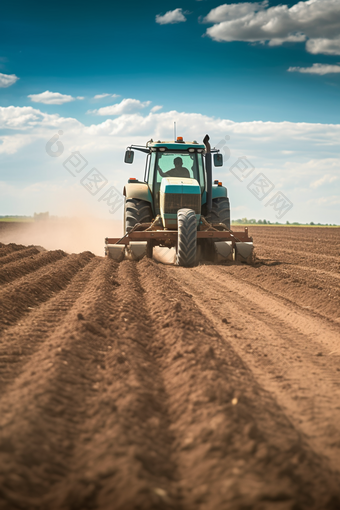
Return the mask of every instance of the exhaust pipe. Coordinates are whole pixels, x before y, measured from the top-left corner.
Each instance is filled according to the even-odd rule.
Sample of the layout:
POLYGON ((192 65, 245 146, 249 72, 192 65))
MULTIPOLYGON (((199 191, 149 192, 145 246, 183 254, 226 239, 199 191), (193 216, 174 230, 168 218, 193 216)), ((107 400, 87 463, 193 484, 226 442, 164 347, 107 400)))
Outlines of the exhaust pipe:
POLYGON ((209 141, 209 135, 206 135, 203 140, 203 142, 206 147, 206 164, 207 186, 207 213, 209 214, 212 210, 212 168, 211 153, 211 149, 209 141))

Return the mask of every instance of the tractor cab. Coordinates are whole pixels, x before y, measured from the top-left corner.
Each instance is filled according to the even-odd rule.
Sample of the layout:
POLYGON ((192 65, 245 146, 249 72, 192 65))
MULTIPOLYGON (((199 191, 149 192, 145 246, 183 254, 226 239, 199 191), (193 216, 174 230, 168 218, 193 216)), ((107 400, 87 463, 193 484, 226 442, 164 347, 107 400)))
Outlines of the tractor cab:
MULTIPOLYGON (((198 145, 197 142, 190 143, 186 143, 182 142, 147 142, 150 149, 149 161, 147 162, 145 180, 147 182, 153 198, 153 208, 155 215, 161 214, 161 196, 165 194, 186 194, 185 189, 188 193, 193 192, 200 195, 199 206, 199 210, 201 205, 201 198, 205 190, 205 181, 203 155, 205 149, 205 145, 198 145)), ((173 203, 173 207, 177 204, 173 203)))

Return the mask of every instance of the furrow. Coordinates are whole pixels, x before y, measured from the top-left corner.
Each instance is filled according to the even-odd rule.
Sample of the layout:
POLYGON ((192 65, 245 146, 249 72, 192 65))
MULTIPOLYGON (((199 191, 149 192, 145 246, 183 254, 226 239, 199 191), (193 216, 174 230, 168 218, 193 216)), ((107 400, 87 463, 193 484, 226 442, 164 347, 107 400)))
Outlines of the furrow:
POLYGON ((37 308, 31 310, 29 314, 23 318, 20 324, 15 325, 2 334, 0 349, 0 400, 5 391, 5 387, 13 381, 23 370, 26 365, 31 362, 31 357, 38 349, 42 348, 45 341, 50 336, 83 293, 95 268, 99 265, 101 259, 96 258, 90 260, 84 269, 80 269, 70 281, 65 290, 61 290, 57 295, 37 308))
POLYGON ((148 510, 180 508, 176 493, 171 490, 176 471, 171 458, 171 437, 162 381, 155 362, 147 348, 152 336, 148 320, 143 314, 143 294, 135 280, 136 272, 130 262, 119 265, 106 258, 93 272, 88 285, 73 307, 32 358, 30 365, 15 380, 1 401, 0 412, 0 460, 0 487, 4 488, 3 509, 17 508, 26 510, 106 508, 125 509, 136 508, 148 510))
POLYGON ((293 267, 285 265, 279 266, 278 265, 255 265, 254 267, 243 265, 230 265, 226 271, 223 267, 216 267, 210 271, 232 276, 252 286, 270 294, 288 304, 289 303, 302 309, 308 309, 323 319, 334 322, 340 319, 339 309, 340 305, 340 290, 337 275, 329 275, 313 274, 313 269, 310 270, 310 274, 296 266, 293 267))
POLYGON ((0 258, 4 257, 10 254, 11 253, 16 252, 27 249, 27 247, 23 245, 18 245, 13 243, 7 244, 0 243, 0 258))
POLYGON ((36 255, 40 252, 39 251, 36 247, 32 246, 34 247, 29 247, 26 249, 16 251, 8 255, 4 256, 0 258, 0 267, 5 266, 3 265, 7 264, 36 255))
POLYGON ((0 332, 14 324, 23 316, 30 312, 31 309, 52 298, 55 293, 59 292, 67 286, 75 274, 89 262, 95 256, 87 251, 81 254, 66 256, 52 264, 50 264, 5 286, 0 291, 0 332))
POLYGON ((274 297, 228 275, 227 268, 200 267, 193 271, 190 276, 182 271, 177 272, 176 281, 186 289, 190 288, 196 303, 214 325, 251 368, 259 382, 272 392, 297 429, 304 433, 314 451, 326 456, 333 470, 340 472, 340 445, 337 439, 340 435, 340 408, 338 404, 340 397, 340 356, 329 356, 333 351, 337 352, 340 328, 329 324, 297 309, 291 304, 282 302, 274 297), (202 295, 201 288, 202 280, 209 289, 208 296, 202 295))
MULTIPOLYGON (((91 419, 97 411, 98 387, 103 378, 102 374, 105 369, 104 360, 107 349, 107 310, 106 299, 114 286, 112 275, 115 271, 115 263, 101 259, 101 263, 93 270, 84 290, 71 308, 60 316, 60 324, 45 340, 41 346, 31 357, 31 362, 10 385, 0 401, 0 482, 0 509, 44 510, 56 508, 63 497, 68 486, 73 464, 73 456, 75 448, 86 448, 84 443, 79 444, 79 438, 84 428, 84 422, 91 419)), ((96 428, 90 428, 86 444, 96 432, 96 428)), ((111 412, 110 402, 107 407, 101 402, 100 411, 107 408, 111 412)), ((75 508, 71 503, 61 508, 75 508)))
POLYGON ((322 343, 327 348, 333 350, 337 348, 339 341, 340 328, 338 324, 332 322, 314 312, 314 310, 306 310, 297 303, 280 294, 276 294, 275 289, 267 289, 243 277, 239 278, 235 275, 229 273, 228 267, 208 266, 202 266, 194 271, 193 275, 193 279, 208 278, 212 282, 226 288, 228 293, 235 292, 235 298, 248 299, 256 303, 250 307, 258 306, 260 310, 267 309, 269 316, 273 315, 286 321, 300 333, 308 335, 318 343, 322 343), (320 335, 320 324, 324 324, 320 335))
MULTIPOLYGON (((173 423, 171 428, 175 438, 174 444, 184 508, 207 510, 211 508, 270 508, 274 501, 288 508, 336 508, 340 503, 339 476, 331 471, 323 457, 312 450, 305 438, 291 423, 273 397, 258 384, 252 373, 224 336, 220 334, 203 310, 191 296, 191 270, 165 267, 148 260, 139 263, 140 280, 145 290, 145 301, 158 331, 159 363, 162 368, 166 393, 169 397, 169 411, 173 423), (177 270, 180 286, 172 279, 177 270)), ((203 300, 202 276, 196 300, 203 300)), ((214 288, 210 293, 211 297, 216 293, 214 288)))
MULTIPOLYGON (((172 435, 169 429, 171 419, 168 414, 167 398, 159 368, 152 349, 153 334, 152 321, 144 304, 144 295, 139 284, 135 263, 126 261, 119 265, 114 288, 108 289, 98 318, 106 317, 109 327, 105 345, 107 352, 101 363, 101 378, 97 386, 97 394, 87 401, 87 408, 91 410, 83 428, 73 459, 74 470, 67 483, 68 489, 59 501, 58 508, 85 508, 89 497, 93 508, 111 508, 113 500, 115 510, 132 509, 181 509, 176 487, 176 467, 172 457, 172 435), (85 493, 84 488, 91 485, 91 495, 85 493)), ((103 281, 104 286, 109 285, 103 281)))
MULTIPOLYGON (((256 250, 260 259, 267 257, 274 261, 278 261, 281 263, 288 263, 295 266, 304 266, 308 265, 311 267, 318 269, 320 268, 326 270, 330 269, 334 272, 339 272, 340 267, 339 262, 339 255, 333 255, 319 254, 314 252, 310 252, 308 249, 302 250, 295 249, 291 246, 288 248, 280 248, 279 246, 267 248, 260 245, 260 247, 256 250)), ((256 242, 255 247, 256 249, 256 242)))
POLYGON ((61 250, 57 250, 55 251, 51 251, 40 253, 27 259, 16 261, 9 263, 4 267, 0 268, 0 285, 6 284, 22 277, 28 274, 31 274, 35 271, 49 264, 53 264, 62 258, 67 256, 66 253, 61 250))
MULTIPOLYGON (((308 267, 309 266, 304 266, 297 264, 295 269, 300 270, 306 272, 306 276, 308 279, 312 273, 313 277, 317 277, 324 278, 324 277, 337 280, 340 279, 340 274, 334 271, 328 271, 320 269, 308 267)), ((291 265, 295 266, 294 265, 293 263, 286 263, 288 264, 284 264, 285 268, 286 271, 290 269, 289 266, 291 265)))
POLYGON ((275 254, 278 248, 289 248, 292 258, 296 251, 301 251, 304 256, 303 250, 312 257, 314 253, 320 255, 328 255, 336 257, 340 255, 339 249, 340 233, 340 228, 292 228, 272 227, 268 228, 264 227, 250 227, 250 234, 254 236, 255 244, 259 246, 260 250, 269 248, 271 252, 275 254))

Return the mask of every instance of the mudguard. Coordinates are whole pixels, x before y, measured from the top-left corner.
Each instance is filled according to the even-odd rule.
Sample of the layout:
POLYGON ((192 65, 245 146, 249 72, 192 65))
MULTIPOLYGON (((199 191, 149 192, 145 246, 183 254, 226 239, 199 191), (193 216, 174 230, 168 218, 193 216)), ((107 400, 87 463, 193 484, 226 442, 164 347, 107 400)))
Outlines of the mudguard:
POLYGON ((226 187, 222 186, 213 185, 212 188, 212 197, 213 199, 225 197, 227 198, 228 196, 226 187))
MULTIPOLYGON (((220 198, 224 197, 228 198, 227 189, 226 187, 222 186, 213 185, 212 188, 212 199, 220 198)), ((202 195, 202 205, 206 203, 206 199, 207 195, 205 190, 202 195)))
POLYGON ((123 195, 127 198, 125 199, 132 198, 139 199, 143 200, 152 204, 153 201, 151 192, 147 183, 137 182, 135 183, 128 183, 124 186, 123 193, 123 195))

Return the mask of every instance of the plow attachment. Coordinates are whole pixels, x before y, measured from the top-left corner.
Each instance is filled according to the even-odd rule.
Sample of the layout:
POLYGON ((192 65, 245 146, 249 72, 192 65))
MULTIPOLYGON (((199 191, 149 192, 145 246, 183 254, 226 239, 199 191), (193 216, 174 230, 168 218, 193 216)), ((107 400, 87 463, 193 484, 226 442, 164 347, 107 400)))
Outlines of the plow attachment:
POLYGON ((108 257, 120 262, 125 259, 125 244, 121 245, 117 244, 110 244, 106 243, 105 250, 105 255, 108 257))
POLYGON ((235 261, 239 262, 243 262, 249 264, 253 263, 253 243, 251 242, 236 242, 235 245, 235 261))
POLYGON ((215 258, 215 262, 218 263, 228 261, 226 260, 232 261, 234 260, 233 247, 233 243, 230 241, 217 241, 219 242, 214 242, 215 258))
MULTIPOLYGON (((197 253, 196 262, 206 259, 218 264, 229 261, 242 262, 242 263, 251 264, 253 260, 253 239, 249 237, 247 228, 242 231, 232 232, 234 231, 222 229, 219 225, 212 225, 206 230, 197 230, 197 253)), ((150 230, 151 224, 139 224, 131 231, 121 238, 105 238, 105 255, 119 262, 125 258, 131 260, 140 260, 145 256, 152 257, 154 247, 176 248, 178 240, 178 231, 172 230, 150 230)), ((174 250, 169 251, 169 257, 165 256, 165 259, 174 259, 173 254, 174 250)))

